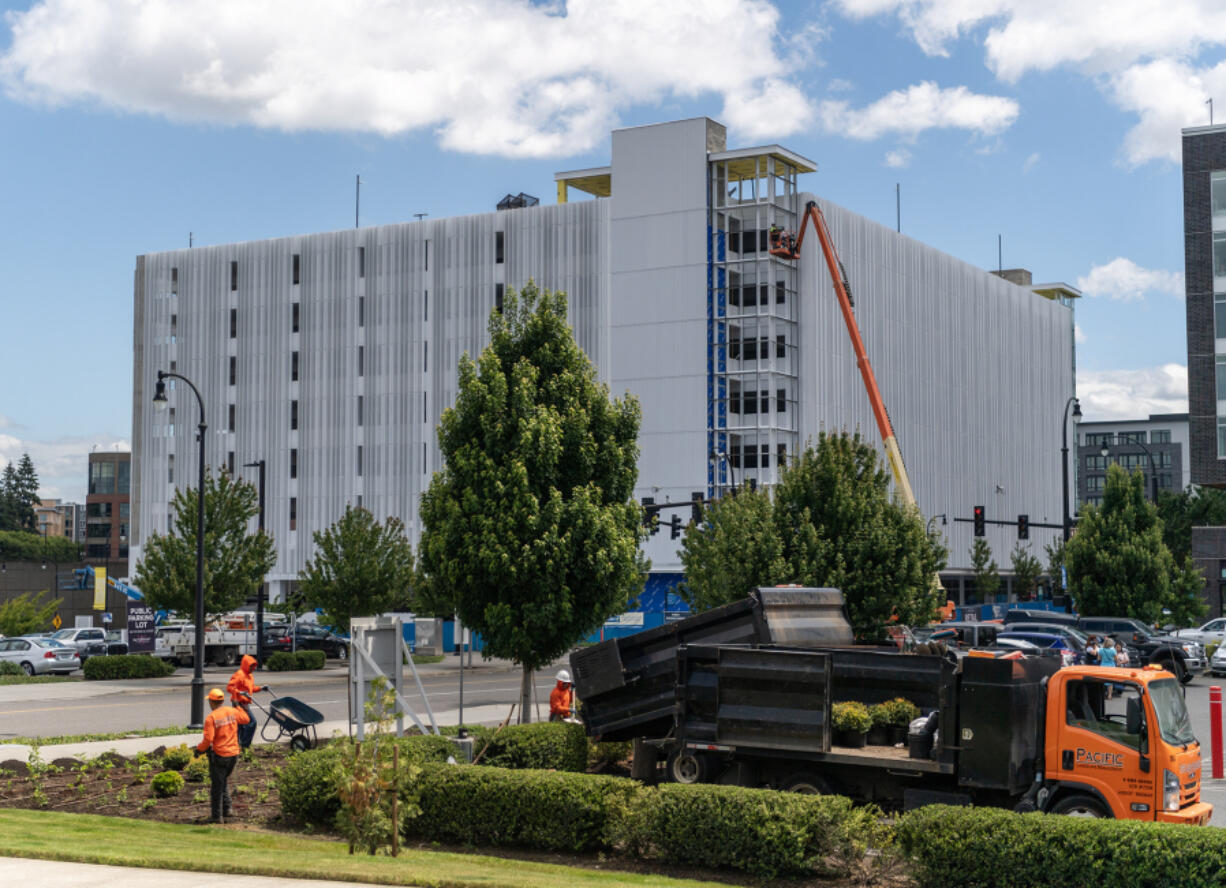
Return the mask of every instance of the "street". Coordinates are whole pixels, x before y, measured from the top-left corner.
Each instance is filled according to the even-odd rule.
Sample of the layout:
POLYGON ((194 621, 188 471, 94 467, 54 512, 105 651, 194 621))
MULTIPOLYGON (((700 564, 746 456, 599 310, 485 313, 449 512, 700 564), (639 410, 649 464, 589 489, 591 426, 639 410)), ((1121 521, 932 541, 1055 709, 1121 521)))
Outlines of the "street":
MULTIPOLYGON (((190 669, 180 669, 169 679, 103 683, 78 681, 50 684, 19 685, 0 688, 0 742, 16 737, 42 737, 115 732, 186 725, 190 716, 190 669)), ((277 696, 293 696, 320 711, 326 722, 345 722, 348 710, 346 673, 332 660, 325 674, 256 672, 257 683, 270 685, 277 696)), ((518 700, 521 673, 509 664, 484 664, 476 661, 473 669, 464 671, 464 710, 481 706, 509 706, 518 700)), ((419 667, 422 683, 434 713, 457 710, 459 703, 459 671, 453 663, 419 667)), ((549 691, 554 687, 554 667, 536 672, 537 699, 543 716, 547 718, 549 691)), ((224 687, 232 669, 205 668, 205 688, 224 687)), ((426 714, 410 674, 406 672, 406 696, 423 720, 426 714)), ((257 694, 257 703, 267 706, 271 695, 257 694)))

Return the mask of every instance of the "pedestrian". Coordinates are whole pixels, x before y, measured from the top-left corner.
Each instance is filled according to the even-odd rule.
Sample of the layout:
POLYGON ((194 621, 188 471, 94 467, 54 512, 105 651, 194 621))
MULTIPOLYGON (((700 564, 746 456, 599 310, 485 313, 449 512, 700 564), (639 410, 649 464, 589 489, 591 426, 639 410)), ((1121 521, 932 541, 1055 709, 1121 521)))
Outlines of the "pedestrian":
POLYGON ((1116 647, 1116 658, 1115 663, 1117 667, 1126 667, 1130 665, 1130 657, 1127 648, 1122 644, 1116 647))
POLYGON ((563 721, 571 716, 573 696, 571 689, 572 684, 570 674, 567 669, 562 669, 556 675, 557 683, 550 695, 550 721, 563 721))
POLYGON ((241 660, 239 669, 235 671, 230 678, 226 689, 229 694, 232 706, 243 710, 248 716, 248 722, 240 727, 238 731, 239 744, 241 749, 249 748, 253 740, 256 729, 256 722, 250 709, 253 694, 266 689, 255 684, 252 672, 259 665, 255 657, 245 654, 241 660))
POLYGON ((244 710, 224 705, 225 695, 219 687, 209 691, 208 699, 211 710, 203 725, 203 738, 196 748, 199 753, 209 753, 210 792, 211 814, 207 823, 224 823, 224 818, 232 816, 232 803, 228 788, 228 780, 233 770, 240 751, 237 736, 238 726, 250 723, 250 718, 244 710))
POLYGON ((1102 666, 1113 667, 1117 666, 1116 659, 1116 649, 1114 639, 1108 636, 1104 641, 1102 647, 1099 652, 1100 663, 1102 666))
POLYGON ((1089 635, 1085 649, 1085 661, 1087 665, 1096 666, 1100 664, 1100 649, 1096 635, 1089 635))

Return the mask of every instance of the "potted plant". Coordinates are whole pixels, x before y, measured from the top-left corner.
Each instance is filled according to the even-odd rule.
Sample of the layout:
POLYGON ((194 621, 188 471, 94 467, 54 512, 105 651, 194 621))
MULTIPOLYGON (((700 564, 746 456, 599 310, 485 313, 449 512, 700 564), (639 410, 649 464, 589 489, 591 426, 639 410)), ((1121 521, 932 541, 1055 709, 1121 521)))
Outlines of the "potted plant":
POLYGON ((868 745, 884 746, 893 744, 891 729, 892 708, 886 703, 871 704, 868 709, 872 724, 867 737, 868 745))
POLYGON ((872 718, 866 705, 857 701, 835 702, 832 707, 832 727, 835 733, 835 745, 857 748, 865 747, 867 733, 872 726, 872 718))
POLYGON ((906 743, 909 726, 912 721, 920 716, 920 708, 902 696, 891 700, 882 705, 888 708, 890 715, 888 721, 891 739, 891 743, 906 743))

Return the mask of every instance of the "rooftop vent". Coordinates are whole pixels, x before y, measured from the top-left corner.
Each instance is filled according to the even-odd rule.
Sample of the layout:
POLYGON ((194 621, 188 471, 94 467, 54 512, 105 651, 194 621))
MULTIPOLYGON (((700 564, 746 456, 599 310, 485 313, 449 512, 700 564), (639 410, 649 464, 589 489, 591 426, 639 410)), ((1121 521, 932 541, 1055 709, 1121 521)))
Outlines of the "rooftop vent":
POLYGON ((497 207, 498 211, 520 208, 535 206, 539 205, 539 198, 522 192, 514 195, 510 194, 506 195, 503 199, 498 202, 497 207))

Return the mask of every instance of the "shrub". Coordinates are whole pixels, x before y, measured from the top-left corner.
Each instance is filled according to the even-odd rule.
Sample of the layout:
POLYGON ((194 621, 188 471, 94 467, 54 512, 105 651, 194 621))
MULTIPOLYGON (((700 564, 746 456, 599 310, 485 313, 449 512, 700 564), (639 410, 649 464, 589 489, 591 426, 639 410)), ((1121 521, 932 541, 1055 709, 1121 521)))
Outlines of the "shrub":
POLYGON ((544 722, 532 724, 508 726, 495 734, 475 733, 474 754, 482 754, 479 763, 488 766, 518 769, 551 769, 561 771, 582 772, 586 770, 588 758, 588 741, 582 726, 563 722, 544 722))
POLYGON ((86 680, 108 680, 164 677, 174 672, 174 667, 161 659, 145 654, 131 654, 127 655, 97 656, 88 658, 83 666, 83 673, 86 680))
POLYGON ((330 744, 321 748, 292 754, 280 771, 276 779, 282 813, 289 818, 303 824, 331 827, 340 808, 340 802, 335 781, 336 766, 345 748, 340 744, 330 744))
POLYGON ((10 661, 0 661, 0 676, 22 675, 23 671, 19 665, 10 661))
POLYGON ((166 770, 181 771, 195 758, 195 752, 184 743, 177 746, 168 748, 162 756, 162 765, 166 770))
POLYGON ((325 667, 326 657, 324 651, 318 650, 307 650, 294 652, 297 670, 308 670, 321 669, 325 667))
POLYGON ((889 724, 894 726, 905 727, 912 721, 920 716, 920 710, 918 706, 905 698, 897 697, 881 705, 886 707, 890 714, 889 724))
POLYGON ((1036 813, 1019 815, 1003 809, 938 806, 928 806, 903 815, 896 827, 901 848, 913 859, 920 886, 951 888, 990 885, 1002 888, 1044 888, 1051 885, 1109 885, 1120 888, 1178 884, 1182 888, 1207 888, 1221 885, 1221 874, 1226 867, 1226 835, 1222 830, 1122 820, 1089 820, 1036 813))
POLYGON ((892 724, 891 719, 891 711, 887 703, 881 703, 879 704, 873 704, 868 707, 868 712, 871 719, 871 726, 874 728, 880 728, 887 727, 892 724))
POLYGON ((161 797, 167 797, 179 794, 183 788, 184 784, 183 776, 176 771, 164 771, 154 777, 151 783, 151 789, 154 795, 161 797))
POLYGON ((630 850, 674 863, 736 868, 764 877, 811 874, 842 875, 864 858, 868 842, 872 842, 879 858, 890 851, 890 834, 879 822, 880 812, 872 806, 855 808, 849 799, 837 796, 816 796, 730 786, 666 784, 636 797, 636 809, 627 822, 625 840, 630 850))
POLYGON ((609 741, 611 742, 593 743, 589 744, 587 769, 591 770, 609 764, 615 764, 630 759, 633 754, 633 741, 609 741))
POLYGON ((837 730, 859 733, 866 733, 872 726, 873 722, 866 705, 857 701, 835 702, 832 707, 832 727, 837 730))
POLYGON ((183 768, 183 775, 187 782, 198 783, 209 781, 209 762, 207 756, 200 755, 191 759, 189 763, 183 768))
POLYGON ((633 798, 644 791, 636 781, 606 776, 426 763, 415 787, 422 815, 410 822, 406 832, 431 840, 490 846, 517 845, 552 851, 587 851, 611 848, 617 824, 621 822, 633 798))

